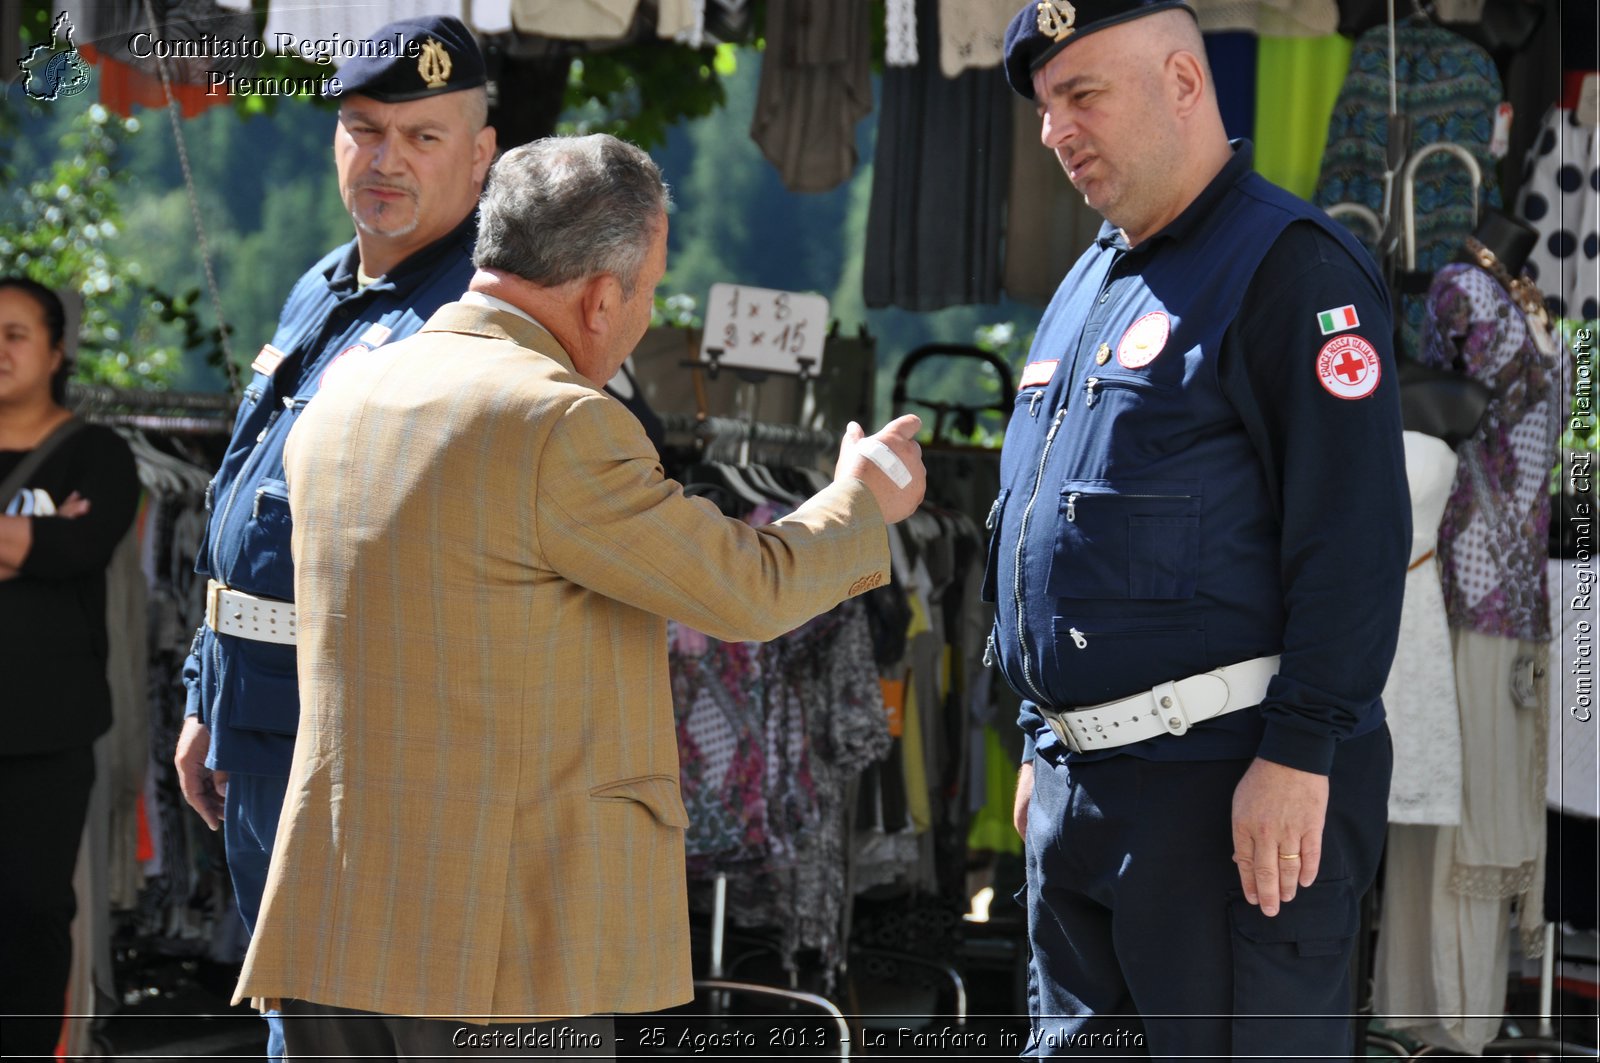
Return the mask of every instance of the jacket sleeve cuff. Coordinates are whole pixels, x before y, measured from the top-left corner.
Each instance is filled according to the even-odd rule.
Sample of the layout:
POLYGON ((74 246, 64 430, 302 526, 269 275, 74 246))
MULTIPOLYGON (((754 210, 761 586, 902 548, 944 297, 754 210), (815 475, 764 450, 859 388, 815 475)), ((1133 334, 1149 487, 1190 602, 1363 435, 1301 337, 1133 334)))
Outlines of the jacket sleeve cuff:
POLYGON ((1332 737, 1314 734, 1279 721, 1267 720, 1265 732, 1257 751, 1259 758, 1300 770, 1325 776, 1330 774, 1338 741, 1332 737))

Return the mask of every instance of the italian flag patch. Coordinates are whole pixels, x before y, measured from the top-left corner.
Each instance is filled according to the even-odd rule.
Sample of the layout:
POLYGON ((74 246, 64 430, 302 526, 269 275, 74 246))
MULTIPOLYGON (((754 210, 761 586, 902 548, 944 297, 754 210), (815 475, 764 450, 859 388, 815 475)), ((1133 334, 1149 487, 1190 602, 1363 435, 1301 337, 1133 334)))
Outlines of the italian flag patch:
POLYGON ((1352 304, 1323 311, 1318 314, 1318 321, 1322 336, 1354 328, 1359 327, 1359 319, 1355 308, 1352 304))

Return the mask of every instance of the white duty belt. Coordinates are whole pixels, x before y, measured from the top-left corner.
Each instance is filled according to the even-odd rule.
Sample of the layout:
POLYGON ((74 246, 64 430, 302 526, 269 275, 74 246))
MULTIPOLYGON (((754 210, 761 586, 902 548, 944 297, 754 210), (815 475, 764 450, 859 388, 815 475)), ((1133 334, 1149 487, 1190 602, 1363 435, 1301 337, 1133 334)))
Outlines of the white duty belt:
POLYGON ((297 612, 294 603, 262 598, 231 589, 215 580, 208 580, 207 595, 206 624, 215 632, 252 640, 293 646, 297 641, 297 612))
POLYGON ((1194 724, 1262 703, 1271 679, 1278 671, 1280 658, 1275 655, 1246 661, 1156 686, 1140 694, 1079 709, 1062 711, 1040 706, 1040 711, 1059 739, 1073 752, 1082 753, 1122 746, 1166 734, 1183 735, 1194 724))

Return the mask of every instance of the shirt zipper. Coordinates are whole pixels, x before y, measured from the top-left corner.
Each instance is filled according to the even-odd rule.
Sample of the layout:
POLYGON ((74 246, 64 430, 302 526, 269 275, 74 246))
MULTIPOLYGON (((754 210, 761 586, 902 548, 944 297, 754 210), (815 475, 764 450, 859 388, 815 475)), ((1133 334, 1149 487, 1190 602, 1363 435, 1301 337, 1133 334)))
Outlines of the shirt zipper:
POLYGON ((1031 514, 1041 485, 1049 453, 1055 437, 1067 411, 1067 406, 1063 405, 1057 412, 1047 433, 1045 444, 1041 451, 1034 484, 1027 504, 1022 515, 1015 561, 1014 580, 1014 596, 1016 601, 1018 638, 1021 655, 1024 684, 1037 702, 1043 704, 1047 701, 1039 691, 1033 677, 1025 633, 1025 623, 1021 568, 1031 514))

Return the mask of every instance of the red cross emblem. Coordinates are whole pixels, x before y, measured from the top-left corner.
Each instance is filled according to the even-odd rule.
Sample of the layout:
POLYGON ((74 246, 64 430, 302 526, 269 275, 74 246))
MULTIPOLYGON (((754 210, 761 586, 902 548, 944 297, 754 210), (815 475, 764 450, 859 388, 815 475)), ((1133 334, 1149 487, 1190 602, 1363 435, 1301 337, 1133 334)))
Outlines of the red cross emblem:
POLYGON ((1381 363, 1377 352, 1371 343, 1358 335, 1342 335, 1328 341, 1321 349, 1316 360, 1316 369, 1319 381, 1329 393, 1340 399, 1355 400, 1368 396, 1377 388, 1381 375, 1381 363))

